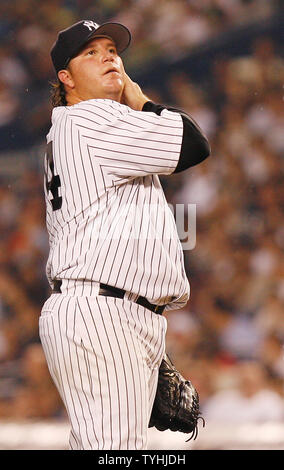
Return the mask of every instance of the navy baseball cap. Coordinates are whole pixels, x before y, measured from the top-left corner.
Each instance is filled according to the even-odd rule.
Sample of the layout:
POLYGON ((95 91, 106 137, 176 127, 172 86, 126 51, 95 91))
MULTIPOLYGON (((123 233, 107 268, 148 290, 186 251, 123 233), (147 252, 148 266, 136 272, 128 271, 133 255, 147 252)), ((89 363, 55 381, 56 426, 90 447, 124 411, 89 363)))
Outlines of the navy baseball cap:
POLYGON ((96 36, 107 36, 113 40, 119 53, 123 52, 128 46, 131 40, 131 36, 130 32, 126 27, 119 23, 111 22, 104 23, 100 25, 91 20, 82 20, 59 32, 57 39, 51 50, 51 56, 54 67, 57 72, 65 68, 70 60, 72 59, 89 40, 96 36))

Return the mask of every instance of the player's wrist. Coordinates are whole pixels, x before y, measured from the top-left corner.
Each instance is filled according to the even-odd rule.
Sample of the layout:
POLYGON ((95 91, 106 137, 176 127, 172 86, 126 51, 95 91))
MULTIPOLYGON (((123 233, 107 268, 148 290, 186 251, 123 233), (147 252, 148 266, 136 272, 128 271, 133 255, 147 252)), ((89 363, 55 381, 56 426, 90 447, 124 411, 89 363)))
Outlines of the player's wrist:
POLYGON ((139 92, 135 94, 133 94, 127 101, 126 99, 126 104, 134 110, 140 111, 142 110, 145 103, 149 101, 149 98, 141 92, 139 94, 139 92))
POLYGON ((137 102, 137 107, 136 109, 140 111, 143 110, 144 105, 151 100, 146 96, 143 94, 137 102))

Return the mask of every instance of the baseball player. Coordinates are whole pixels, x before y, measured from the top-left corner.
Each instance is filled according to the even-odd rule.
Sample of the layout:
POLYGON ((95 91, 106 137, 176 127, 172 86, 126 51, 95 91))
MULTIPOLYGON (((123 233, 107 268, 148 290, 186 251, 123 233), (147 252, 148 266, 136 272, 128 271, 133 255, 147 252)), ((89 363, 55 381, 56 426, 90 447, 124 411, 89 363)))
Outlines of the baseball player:
POLYGON ((47 263, 47 278, 53 290, 42 309, 39 324, 40 337, 51 375, 64 403, 71 423, 70 449, 145 449, 147 445, 147 430, 157 385, 158 371, 165 349, 166 320, 163 311, 182 308, 189 299, 189 283, 185 273, 183 255, 173 216, 167 204, 158 176, 180 172, 204 160, 210 153, 208 141, 193 119, 181 112, 153 103, 126 74, 120 54, 128 47, 131 37, 127 27, 117 23, 98 24, 89 20, 82 20, 59 33, 50 55, 59 81, 56 86, 51 128, 47 136, 45 163, 46 222, 49 236, 50 251, 47 263))

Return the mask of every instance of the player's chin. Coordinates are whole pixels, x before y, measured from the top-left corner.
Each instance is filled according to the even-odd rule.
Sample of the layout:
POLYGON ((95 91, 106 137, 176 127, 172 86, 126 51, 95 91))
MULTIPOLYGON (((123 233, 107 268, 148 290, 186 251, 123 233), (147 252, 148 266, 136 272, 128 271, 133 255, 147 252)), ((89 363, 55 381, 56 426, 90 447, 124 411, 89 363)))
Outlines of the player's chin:
POLYGON ((118 75, 119 76, 111 77, 105 81, 104 86, 105 90, 120 93, 118 92, 122 92, 124 85, 122 78, 118 75))

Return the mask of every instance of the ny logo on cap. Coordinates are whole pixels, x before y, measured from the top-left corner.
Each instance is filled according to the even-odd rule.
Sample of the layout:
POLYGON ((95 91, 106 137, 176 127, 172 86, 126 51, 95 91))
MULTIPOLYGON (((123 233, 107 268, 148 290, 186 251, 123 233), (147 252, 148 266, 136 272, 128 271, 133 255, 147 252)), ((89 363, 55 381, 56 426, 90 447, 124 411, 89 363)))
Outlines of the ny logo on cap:
POLYGON ((84 21, 83 25, 87 27, 91 32, 92 30, 93 29, 97 29, 99 25, 96 23, 92 21, 84 21))

